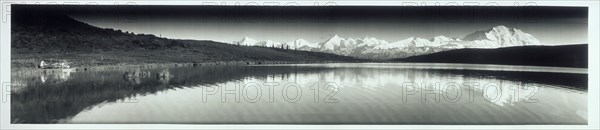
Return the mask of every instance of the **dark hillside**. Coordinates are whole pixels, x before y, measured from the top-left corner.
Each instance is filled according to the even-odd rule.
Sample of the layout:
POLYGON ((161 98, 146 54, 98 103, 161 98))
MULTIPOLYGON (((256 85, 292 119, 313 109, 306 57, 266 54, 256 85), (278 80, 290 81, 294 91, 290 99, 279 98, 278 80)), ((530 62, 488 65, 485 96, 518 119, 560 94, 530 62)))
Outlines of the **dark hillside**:
POLYGON ((460 49, 447 51, 424 55, 410 57, 390 60, 392 61, 403 62, 416 62, 439 63, 464 63, 487 64, 519 65, 546 66, 569 67, 588 68, 588 44, 580 44, 578 45, 546 46, 532 46, 510 47, 494 49, 460 49))
MULTIPOLYGON (((29 13, 23 10, 23 12, 12 15, 11 46, 13 66, 23 64, 32 64, 43 60, 64 59, 72 61, 76 64, 81 65, 110 64, 162 63, 175 62, 184 62, 188 63, 195 62, 228 61, 293 61, 297 62, 308 61, 318 62, 321 61, 338 61, 345 62, 362 61, 351 57, 343 56, 325 53, 289 50, 277 48, 260 47, 240 46, 210 41, 184 40, 172 39, 164 38, 146 34, 135 34, 130 32, 119 30, 100 28, 89 25, 71 18, 65 15, 50 12, 48 13, 39 13, 41 12, 29 13)), ((19 12, 18 5, 13 10, 19 12)))

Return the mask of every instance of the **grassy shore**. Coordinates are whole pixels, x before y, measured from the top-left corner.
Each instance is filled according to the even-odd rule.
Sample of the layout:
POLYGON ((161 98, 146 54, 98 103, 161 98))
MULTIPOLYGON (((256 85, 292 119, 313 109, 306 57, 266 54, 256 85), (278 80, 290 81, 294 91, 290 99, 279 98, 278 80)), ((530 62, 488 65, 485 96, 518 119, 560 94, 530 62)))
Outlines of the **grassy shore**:
POLYGON ((213 51, 198 51, 187 49, 170 49, 148 50, 143 49, 123 51, 119 50, 115 50, 95 52, 68 51, 62 52, 38 52, 21 49, 11 49, 11 71, 34 71, 39 70, 37 67, 41 61, 48 63, 56 63, 65 60, 70 63, 70 66, 81 70, 92 70, 112 68, 153 67, 193 66, 212 65, 221 65, 228 64, 237 65, 260 64, 277 64, 300 63, 320 63, 343 62, 366 62, 367 60, 325 53, 303 51, 264 47, 225 45, 221 45, 224 43, 213 43, 220 49, 225 50, 221 52, 213 51))
MULTIPOLYGON (((222 60, 198 58, 192 54, 180 53, 173 53, 169 55, 164 55, 164 53, 159 53, 147 52, 143 54, 138 53, 111 52, 113 53, 107 53, 87 54, 83 53, 75 54, 22 54, 16 53, 11 56, 11 74, 14 76, 18 76, 37 75, 45 73, 60 73, 62 70, 52 69, 39 69, 37 67, 41 61, 48 63, 55 63, 66 59, 70 64, 71 68, 75 68, 76 71, 93 71, 114 70, 125 69, 148 68, 182 67, 189 66, 195 66, 228 65, 244 65, 267 64, 294 64, 317 63, 340 63, 365 62, 368 60, 352 59, 345 59, 335 60, 335 58, 317 58, 313 60, 290 59, 276 60, 271 60, 267 59, 263 60, 255 59, 230 59, 222 60)), ((323 56, 330 56, 328 53, 323 56)))
MULTIPOLYGON (((296 64, 319 63, 347 63, 349 62, 331 61, 215 61, 211 62, 207 62, 185 63, 150 63, 130 64, 132 63, 126 64, 118 64, 110 65, 112 64, 83 66, 78 67, 76 66, 72 67, 79 71, 108 70, 112 69, 129 68, 154 68, 171 67, 200 66, 223 65, 245 65, 268 64, 296 64)), ((17 66, 13 65, 11 69, 12 72, 19 71, 38 71, 53 70, 51 69, 40 69, 35 67, 27 66, 17 66)))
MULTIPOLYGON (((333 54, 298 50, 288 47, 244 46, 206 40, 173 39, 147 34, 140 34, 116 29, 96 27, 74 19, 59 12, 48 12, 39 10, 40 12, 32 11, 13 15, 13 24, 11 24, 11 71, 28 71, 33 72, 38 71, 37 66, 43 61, 50 63, 56 63, 62 60, 69 62, 71 67, 86 70, 129 67, 196 65, 229 64, 253 64, 276 63, 312 63, 335 62, 362 62, 367 60, 333 54)), ((40 8, 27 8, 27 10, 36 10, 40 8)), ((18 10, 25 8, 14 8, 18 10)))

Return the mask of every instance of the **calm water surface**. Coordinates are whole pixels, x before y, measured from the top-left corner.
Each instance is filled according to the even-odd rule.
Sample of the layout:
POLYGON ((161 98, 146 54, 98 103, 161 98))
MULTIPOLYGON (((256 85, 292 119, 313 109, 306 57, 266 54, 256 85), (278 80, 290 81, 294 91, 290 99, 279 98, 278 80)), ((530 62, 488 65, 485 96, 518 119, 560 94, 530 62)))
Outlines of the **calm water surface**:
POLYGON ((132 72, 136 69, 126 69, 99 71, 90 71, 37 75, 12 74, 13 85, 11 97, 11 122, 16 123, 220 123, 301 124, 494 124, 587 124, 587 69, 550 67, 505 66, 495 65, 435 64, 379 63, 350 63, 348 64, 299 64, 244 66, 212 66, 165 68, 141 69, 141 71, 150 71, 150 76, 131 78, 123 78, 124 72, 132 72), (168 72, 170 76, 156 76, 161 72, 168 72))

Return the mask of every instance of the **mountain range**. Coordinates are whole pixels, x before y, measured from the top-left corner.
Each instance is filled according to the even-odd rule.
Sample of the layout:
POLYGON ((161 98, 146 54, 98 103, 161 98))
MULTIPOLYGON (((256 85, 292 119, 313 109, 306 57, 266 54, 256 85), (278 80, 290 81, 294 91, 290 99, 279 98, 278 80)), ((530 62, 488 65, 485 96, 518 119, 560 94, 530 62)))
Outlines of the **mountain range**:
MULTIPOLYGON (((496 48, 516 46, 538 45, 541 43, 535 37, 516 28, 509 28, 501 25, 489 29, 476 31, 467 35, 462 39, 443 36, 438 36, 428 39, 416 37, 412 37, 398 41, 390 42, 372 37, 356 38, 345 38, 335 35, 325 41, 319 42, 312 42, 302 39, 286 42, 279 42, 271 40, 261 41, 246 37, 231 43, 246 46, 273 47, 282 49, 328 53, 365 59, 380 60, 384 60, 428 54, 450 50, 465 48, 496 48)), ((127 50, 177 48, 181 46, 190 49, 190 46, 211 45, 205 43, 220 43, 209 41, 199 41, 168 39, 142 34, 134 34, 130 32, 108 29, 97 28, 65 16, 52 14, 43 16, 36 14, 37 18, 29 17, 14 17, 15 23, 12 30, 13 44, 14 52, 22 51, 27 48, 27 52, 44 52, 49 51, 66 52, 61 50, 75 51, 92 52, 118 50, 127 50), (32 41, 37 38, 39 41, 32 41)))
POLYGON ((417 37, 412 37, 398 41, 390 42, 372 37, 356 38, 345 38, 335 35, 325 41, 319 42, 312 42, 302 39, 298 39, 293 41, 283 42, 278 42, 270 40, 262 41, 256 40, 249 37, 245 37, 238 41, 230 42, 233 44, 248 46, 259 46, 285 48, 300 50, 320 52, 330 53, 347 56, 369 59, 380 60, 397 58, 401 58, 457 49, 468 48, 496 48, 517 46, 540 45, 540 41, 532 35, 515 28, 510 28, 500 25, 488 29, 476 31, 467 35, 463 39, 443 36, 438 36, 428 39, 417 37))
POLYGON ((326 61, 347 62, 381 61, 390 62, 426 62, 459 63, 504 64, 573 67, 587 67, 587 46, 555 46, 549 47, 539 46, 540 42, 533 36, 518 29, 499 26, 484 30, 476 31, 461 39, 443 36, 438 36, 428 39, 416 37, 412 37, 398 41, 390 42, 372 37, 356 38, 345 38, 335 35, 323 42, 311 42, 303 39, 299 39, 287 42, 278 42, 271 40, 261 41, 246 37, 239 41, 228 43, 209 41, 172 39, 160 37, 149 34, 139 34, 115 29, 95 27, 60 14, 30 14, 26 15, 13 15, 11 29, 11 66, 33 66, 41 60, 55 60, 64 59, 75 62, 74 65, 79 66, 109 65, 118 64, 163 63, 181 63, 227 61, 257 61, 326 62, 326 61))

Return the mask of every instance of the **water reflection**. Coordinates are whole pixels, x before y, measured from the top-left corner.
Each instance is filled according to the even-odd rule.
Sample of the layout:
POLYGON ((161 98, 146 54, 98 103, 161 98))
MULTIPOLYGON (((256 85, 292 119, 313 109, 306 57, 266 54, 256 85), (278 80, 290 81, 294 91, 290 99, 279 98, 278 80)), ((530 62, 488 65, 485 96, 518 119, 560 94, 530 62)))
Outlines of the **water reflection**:
POLYGON ((70 75, 72 71, 66 71, 62 72, 48 73, 45 72, 39 75, 41 83, 46 83, 46 81, 53 82, 51 83, 56 83, 63 82, 69 80, 69 79, 71 75, 70 75))
POLYGON ((11 98, 11 122, 16 123, 306 123, 415 124, 546 124, 579 124, 587 122, 587 74, 527 72, 504 72, 484 70, 467 70, 376 67, 310 66, 213 66, 158 69, 101 71, 97 72, 77 72, 69 74, 71 78, 61 82, 50 82, 24 78, 14 79, 17 81, 26 80, 19 91, 13 91, 11 98), (219 89, 229 89, 239 87, 245 91, 237 102, 229 95, 222 96, 216 93, 207 98, 202 97, 207 88, 219 89), (123 73, 146 70, 150 75, 124 78, 123 73), (282 94, 286 87, 290 99, 301 92, 302 100, 291 103, 282 94), (280 84, 274 90, 265 86, 271 83, 280 84), (314 86, 324 89, 319 93, 314 93, 314 86), (282 87, 289 84, 297 86, 282 87), (258 101, 257 94, 262 94, 258 101), (468 88, 466 84, 474 86, 468 88), (323 102, 339 101, 334 103, 323 102), (226 103, 222 102, 224 96, 226 103))
POLYGON ((160 82, 164 84, 168 84, 170 80, 175 76, 170 74, 172 73, 167 69, 165 69, 163 70, 156 75, 156 77, 160 82))

